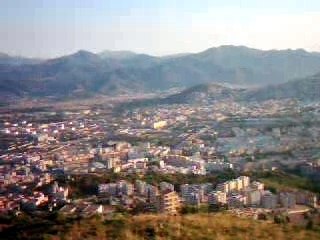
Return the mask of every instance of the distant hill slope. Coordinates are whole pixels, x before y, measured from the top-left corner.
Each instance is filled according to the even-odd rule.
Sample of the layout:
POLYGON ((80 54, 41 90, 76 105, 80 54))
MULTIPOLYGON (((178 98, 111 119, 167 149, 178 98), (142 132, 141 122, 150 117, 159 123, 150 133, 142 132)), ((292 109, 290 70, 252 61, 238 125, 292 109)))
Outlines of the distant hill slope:
POLYGON ((286 99, 291 98, 303 101, 320 101, 320 73, 313 76, 302 79, 291 81, 278 85, 270 86, 263 88, 247 92, 246 94, 242 96, 242 99, 253 101, 251 100, 258 101, 263 101, 273 99, 286 99))
POLYGON ((124 109, 140 107, 144 107, 168 104, 211 104, 216 101, 230 99, 237 101, 247 102, 254 101, 279 100, 284 99, 294 99, 306 102, 313 101, 320 101, 320 73, 313 76, 302 79, 287 82, 282 84, 263 87, 262 88, 254 89, 232 88, 216 84, 200 84, 186 89, 180 92, 165 97, 148 99, 135 100, 131 102, 122 104, 119 109, 124 109))
MULTIPOLYGON (((58 98, 68 96, 89 96, 97 94, 115 95, 119 94, 144 92, 169 89, 175 87, 189 87, 201 84, 227 84, 231 86, 240 86, 249 87, 283 83, 295 78, 300 78, 314 74, 320 70, 320 54, 307 52, 302 50, 262 51, 245 47, 223 46, 216 48, 212 48, 196 54, 180 54, 167 57, 157 57, 125 51, 114 52, 106 51, 99 54, 95 54, 85 51, 80 51, 74 54, 45 61, 34 62, 25 60, 15 64, 7 62, 1 65, 1 54, 0 57, 0 93, 6 95, 40 97, 52 96, 58 98)), ((9 57, 2 54, 2 59, 9 57)))
POLYGON ((174 94, 163 99, 162 102, 167 103, 175 104, 178 103, 202 103, 207 102, 205 103, 211 102, 216 100, 220 100, 228 98, 233 98, 239 95, 243 90, 239 89, 234 89, 226 87, 216 84, 202 84, 191 87, 179 93, 175 94, 174 94))
POLYGON ((172 104, 179 103, 208 103, 216 100, 229 99, 233 99, 237 101, 263 101, 270 100, 293 99, 304 101, 320 101, 320 73, 309 77, 290 81, 281 84, 262 87, 257 89, 251 89, 231 88, 215 84, 203 84, 191 87, 179 93, 171 95, 161 100, 162 103, 172 104))
POLYGON ((118 105, 119 111, 128 109, 132 108, 143 107, 147 107, 159 105, 184 104, 209 104, 214 102, 214 101, 226 99, 236 99, 246 90, 242 89, 234 89, 216 84, 201 84, 188 88, 178 93, 172 94, 165 97, 159 97, 148 99, 138 99, 118 105))

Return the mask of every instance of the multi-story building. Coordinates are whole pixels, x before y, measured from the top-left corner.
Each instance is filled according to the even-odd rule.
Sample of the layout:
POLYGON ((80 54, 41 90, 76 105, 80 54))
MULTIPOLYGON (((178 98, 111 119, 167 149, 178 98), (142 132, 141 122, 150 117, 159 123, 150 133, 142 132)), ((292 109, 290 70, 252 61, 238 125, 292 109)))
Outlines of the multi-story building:
POLYGON ((118 187, 117 183, 109 183, 107 184, 101 184, 98 186, 98 190, 99 194, 106 194, 112 196, 116 196, 118 192, 118 187))
POLYGON ((129 195, 133 195, 134 189, 134 188, 133 184, 130 183, 126 181, 120 181, 118 184, 118 192, 124 195, 131 196, 129 195))
POLYGON ((208 204, 211 205, 226 204, 227 202, 227 197, 226 192, 220 191, 215 191, 211 192, 208 196, 208 204))
POLYGON ((201 184, 201 188, 206 196, 208 194, 213 190, 213 184, 211 183, 203 183, 205 184, 201 184))
POLYGON ((250 190, 245 191, 245 195, 247 199, 247 205, 250 206, 259 206, 261 203, 261 191, 253 189, 248 189, 250 190))
POLYGON ((156 202, 158 201, 159 191, 157 187, 149 184, 147 184, 146 187, 145 197, 147 197, 148 201, 151 202, 156 202))
POLYGON ((314 193, 302 191, 297 191, 299 192, 295 192, 296 198, 296 203, 298 204, 307 205, 311 207, 317 207, 317 200, 318 202, 317 195, 314 193))
POLYGON ((242 186, 244 190, 246 188, 249 187, 250 183, 250 178, 247 176, 241 176, 237 179, 240 179, 242 182, 242 186))
POLYGON ((163 192, 162 193, 160 199, 160 210, 162 213, 166 213, 173 214, 177 213, 181 207, 181 202, 180 198, 176 192, 174 191, 167 190, 163 192))
POLYGON ((231 192, 237 190, 238 190, 237 187, 237 181, 235 180, 230 180, 229 182, 228 180, 229 190, 231 192))
POLYGON ((236 180, 235 178, 236 185, 236 189, 239 191, 243 190, 243 188, 244 188, 242 179, 238 178, 236 180))
POLYGON ((229 208, 240 208, 247 204, 247 201, 246 197, 241 194, 232 194, 229 198, 228 196, 227 203, 229 208))
POLYGON ((265 191, 261 199, 261 204, 263 208, 272 209, 276 208, 277 206, 278 201, 277 200, 277 196, 273 194, 269 191, 265 191))
POLYGON ((201 201, 201 197, 199 193, 195 192, 192 192, 184 199, 185 203, 186 203, 190 205, 194 205, 199 206, 201 201))
POLYGON ((221 191, 227 193, 230 191, 229 187, 229 183, 227 182, 223 182, 225 183, 221 183, 216 186, 216 190, 221 191))
POLYGON ((204 199, 204 190, 202 187, 202 185, 194 185, 184 184, 180 186, 181 195, 182 199, 186 204, 195 205, 199 205, 204 199))
POLYGON ((255 181, 251 183, 251 188, 262 191, 264 190, 264 184, 260 182, 255 181))
POLYGON ((113 163, 115 163, 114 158, 110 158, 106 159, 106 168, 108 169, 112 169, 113 168, 115 164, 113 163))
POLYGON ((147 183, 143 181, 139 180, 136 180, 135 184, 135 188, 138 195, 145 195, 146 193, 146 189, 147 183))
POLYGON ((163 121, 154 122, 153 124, 153 128, 156 129, 160 129, 166 126, 167 126, 167 121, 161 120, 163 121))
POLYGON ((296 204, 296 197, 294 193, 286 192, 281 192, 279 195, 279 201, 282 207, 287 208, 293 208, 296 204))
POLYGON ((186 199, 188 195, 189 195, 191 191, 190 192, 191 186, 192 185, 186 184, 182 184, 181 186, 180 184, 180 189, 181 197, 184 199, 186 199))
POLYGON ((174 191, 174 185, 170 183, 166 182, 161 182, 160 185, 160 189, 162 192, 166 190, 169 190, 174 191))

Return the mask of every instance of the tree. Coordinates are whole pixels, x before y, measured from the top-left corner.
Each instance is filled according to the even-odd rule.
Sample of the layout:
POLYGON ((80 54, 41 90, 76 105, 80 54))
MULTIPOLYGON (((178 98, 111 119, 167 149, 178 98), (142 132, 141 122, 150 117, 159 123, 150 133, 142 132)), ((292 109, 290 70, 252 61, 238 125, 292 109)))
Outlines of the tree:
POLYGON ((313 229, 314 224, 312 219, 309 219, 306 226, 306 229, 311 230, 313 229))

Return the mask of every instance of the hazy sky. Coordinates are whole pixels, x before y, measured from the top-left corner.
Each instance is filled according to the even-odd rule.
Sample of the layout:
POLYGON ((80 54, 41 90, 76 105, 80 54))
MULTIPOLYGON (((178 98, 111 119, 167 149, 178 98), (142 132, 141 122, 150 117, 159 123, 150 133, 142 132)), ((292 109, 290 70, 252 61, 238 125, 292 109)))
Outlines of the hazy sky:
POLYGON ((210 47, 227 44, 240 45, 263 49, 272 49, 303 48, 314 51, 320 51, 320 0, 190 0, 68 0, 0 0, 0 51, 16 55, 39 57, 52 57, 71 53, 81 49, 97 52, 107 49, 112 50, 129 50, 156 55, 172 54, 182 52, 198 52, 210 47))

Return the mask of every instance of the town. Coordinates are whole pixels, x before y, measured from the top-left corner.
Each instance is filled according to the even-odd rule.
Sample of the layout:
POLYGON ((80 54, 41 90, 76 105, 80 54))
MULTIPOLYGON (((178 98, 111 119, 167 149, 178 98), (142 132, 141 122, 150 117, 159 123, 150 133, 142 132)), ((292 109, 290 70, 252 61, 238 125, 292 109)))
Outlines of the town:
POLYGON ((87 105, 68 109, 52 108, 26 112, 15 109, 1 112, 1 123, 0 208, 1 214, 15 214, 38 212, 56 212, 68 216, 91 216, 97 214, 110 218, 119 210, 136 214, 149 212, 154 213, 177 214, 195 209, 207 209, 207 211, 229 211, 239 215, 252 217, 258 220, 262 216, 277 216, 284 213, 290 215, 304 214, 319 209, 318 193, 314 189, 287 188, 275 189, 266 182, 266 186, 256 173, 275 173, 283 171, 295 172, 314 181, 320 178, 320 158, 316 151, 319 147, 320 127, 317 118, 320 114, 319 105, 302 105, 298 102, 290 101, 268 101, 259 106, 254 103, 245 105, 228 100, 214 103, 204 103, 200 106, 191 104, 136 108, 120 111, 113 105, 92 107, 87 105), (161 176, 176 176, 189 177, 186 182, 165 181, 161 176), (87 186, 80 182, 84 178, 97 180, 87 186), (152 176, 160 176, 157 182, 152 176))

